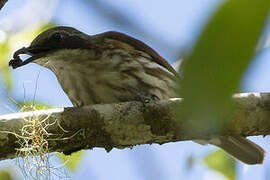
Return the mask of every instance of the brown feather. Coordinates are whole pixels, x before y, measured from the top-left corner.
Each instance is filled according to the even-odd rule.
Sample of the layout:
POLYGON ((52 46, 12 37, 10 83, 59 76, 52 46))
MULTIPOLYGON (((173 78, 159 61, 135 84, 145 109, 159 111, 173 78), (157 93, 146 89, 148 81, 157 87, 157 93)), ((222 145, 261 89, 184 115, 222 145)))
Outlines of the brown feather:
POLYGON ((172 66, 161 56, 154 50, 146 44, 141 41, 134 38, 123 33, 113 31, 109 31, 107 32, 106 32, 93 36, 93 38, 107 38, 112 39, 126 43, 132 46, 136 49, 150 55, 156 63, 162 66, 178 77, 179 76, 178 74, 172 66))

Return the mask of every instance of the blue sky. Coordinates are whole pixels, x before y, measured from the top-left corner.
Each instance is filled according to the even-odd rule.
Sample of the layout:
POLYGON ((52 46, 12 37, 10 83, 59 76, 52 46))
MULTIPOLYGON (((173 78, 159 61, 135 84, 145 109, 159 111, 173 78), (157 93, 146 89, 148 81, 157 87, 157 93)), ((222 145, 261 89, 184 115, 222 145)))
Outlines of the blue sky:
MULTIPOLYGON (((1 12, 0 19, 0 29, 12 29, 13 32, 19 31, 15 28, 23 28, 39 22, 46 22, 52 20, 62 25, 72 26, 89 34, 93 34, 111 30, 121 31, 136 37, 150 45, 170 62, 172 63, 177 59, 192 46, 199 34, 201 29, 218 6, 221 1, 217 0, 195 0, 191 1, 185 0, 180 1, 176 0, 166 1, 156 0, 140 1, 136 0, 92 1, 95 2, 102 2, 122 13, 123 18, 135 23, 130 24, 113 23, 110 19, 110 8, 103 12, 97 12, 95 6, 88 5, 85 1, 72 0, 60 1, 49 0, 45 1, 26 0, 22 5, 20 0, 13 0, 8 2, 1 12), (22 19, 17 24, 11 22, 19 16, 22 19), (49 15, 44 11, 53 12, 49 15)), ((215 148, 212 146, 203 146, 190 142, 169 143, 162 145, 145 145, 137 146, 132 149, 126 149, 122 150, 114 149, 109 153, 100 148, 85 152, 84 157, 77 172, 74 177, 76 179, 127 179, 131 180, 144 179, 167 179, 171 180, 182 179, 222 179, 223 177, 211 171, 202 163, 201 158, 215 148), (192 155, 196 159, 194 167, 188 171, 187 164, 187 157, 192 155)), ((37 101, 56 106, 71 106, 70 102, 58 83, 53 73, 46 69, 34 64, 30 64, 22 68, 12 70, 13 82, 12 96, 19 100, 32 101, 35 95, 37 101), (36 84, 39 86, 35 89, 36 84)), ((269 57, 270 51, 266 49, 257 56, 250 66, 243 80, 243 91, 247 92, 252 91, 260 92, 263 91, 270 92, 270 72, 268 68, 270 65, 269 57)), ((270 162, 268 156, 265 165, 261 166, 243 166, 240 162, 237 166, 239 179, 263 179, 264 176, 269 176, 266 171, 270 162)), ((268 137, 264 138, 260 137, 254 137, 253 139, 269 151, 270 149, 268 137)), ((11 112, 3 107, 1 107, 0 112, 5 113, 11 112)), ((12 107, 11 103, 7 102, 5 103, 12 107)), ((0 99, 6 100, 5 97, 1 97, 0 99)))

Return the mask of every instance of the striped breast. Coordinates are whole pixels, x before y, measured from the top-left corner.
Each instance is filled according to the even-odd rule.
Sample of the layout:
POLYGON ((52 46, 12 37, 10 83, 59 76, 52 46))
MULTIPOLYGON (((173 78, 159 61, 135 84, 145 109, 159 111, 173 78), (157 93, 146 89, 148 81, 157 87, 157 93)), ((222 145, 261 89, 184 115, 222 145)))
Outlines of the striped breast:
POLYGON ((79 49, 59 50, 49 55, 50 56, 39 59, 35 62, 50 69, 54 72, 63 89, 67 94, 74 106, 78 106, 94 104, 112 103, 136 100, 138 96, 144 96, 148 97, 153 95, 161 99, 167 99, 171 97, 175 97, 174 89, 175 87, 175 75, 164 67, 150 60, 153 58, 144 52, 133 49, 127 53, 126 49, 122 47, 123 48, 112 48, 102 51, 102 55, 97 55, 89 49, 79 49))

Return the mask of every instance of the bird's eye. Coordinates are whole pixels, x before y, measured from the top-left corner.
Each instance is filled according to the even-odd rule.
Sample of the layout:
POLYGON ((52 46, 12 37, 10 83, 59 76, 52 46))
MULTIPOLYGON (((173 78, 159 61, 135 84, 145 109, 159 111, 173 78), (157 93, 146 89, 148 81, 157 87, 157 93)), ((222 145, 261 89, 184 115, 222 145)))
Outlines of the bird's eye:
POLYGON ((52 36, 53 40, 57 41, 61 41, 64 37, 64 35, 60 33, 54 33, 52 36))

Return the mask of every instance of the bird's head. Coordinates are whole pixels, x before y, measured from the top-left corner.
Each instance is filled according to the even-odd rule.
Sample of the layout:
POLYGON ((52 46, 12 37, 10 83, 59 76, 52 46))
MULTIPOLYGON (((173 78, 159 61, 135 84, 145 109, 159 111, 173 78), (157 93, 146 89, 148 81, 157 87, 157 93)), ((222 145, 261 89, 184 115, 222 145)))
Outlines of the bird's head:
POLYGON ((36 37, 31 43, 29 47, 24 47, 16 51, 13 56, 14 59, 10 61, 9 65, 13 67, 14 69, 34 61, 42 57, 45 57, 49 55, 53 52, 64 49, 77 49, 87 47, 91 46, 90 45, 90 36, 79 31, 71 27, 59 26, 57 27, 51 28, 43 32, 36 37), (22 54, 26 54, 32 56, 24 61, 22 61, 18 56, 22 54))
POLYGON ((169 65, 169 63, 150 47, 140 41, 125 34, 117 32, 111 31, 106 32, 92 36, 90 36, 71 27, 59 26, 47 30, 38 35, 31 43, 29 47, 24 47, 18 50, 14 53, 13 58, 9 63, 14 69, 21 66, 25 65, 31 62, 35 62, 41 65, 45 66, 49 60, 54 62, 54 59, 69 60, 81 60, 85 57, 87 59, 100 59, 100 55, 101 57, 103 51, 106 56, 106 50, 121 49, 132 55, 137 54, 145 54, 142 56, 146 56, 156 63, 162 66, 178 77, 178 73, 169 65), (27 54, 31 56, 31 57, 23 61, 19 58, 21 54, 27 54), (58 58, 54 58, 54 56, 58 56, 58 58), (89 56, 93 56, 93 58, 89 58, 89 56), (46 62, 42 62, 43 59, 46 62))

